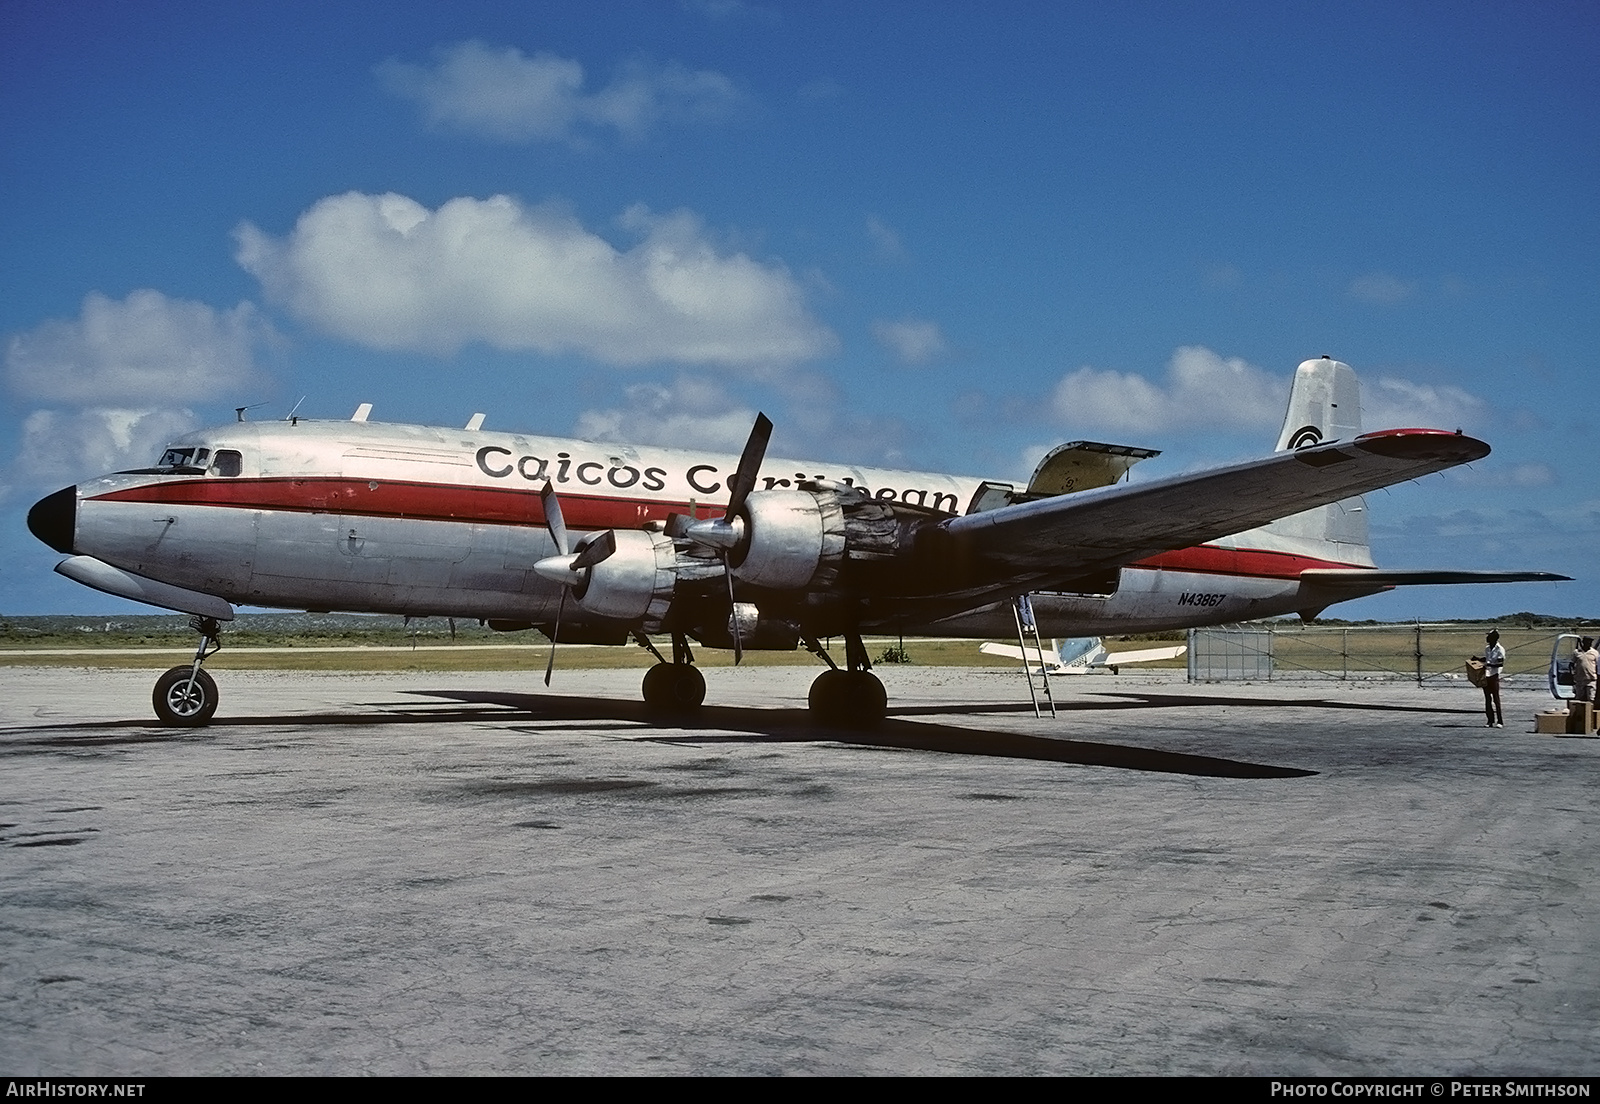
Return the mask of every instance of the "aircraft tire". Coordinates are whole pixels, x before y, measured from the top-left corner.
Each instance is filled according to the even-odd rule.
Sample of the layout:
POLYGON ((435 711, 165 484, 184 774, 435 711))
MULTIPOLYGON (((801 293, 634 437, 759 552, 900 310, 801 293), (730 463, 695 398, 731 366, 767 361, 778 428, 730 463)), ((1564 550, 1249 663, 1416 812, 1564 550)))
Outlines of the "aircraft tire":
POLYGON ((700 671, 690 664, 658 663, 647 671, 643 681, 642 694, 647 705, 665 712, 687 712, 695 710, 703 703, 706 689, 704 678, 700 671))
POLYGON ((808 705, 814 718, 823 723, 840 727, 869 728, 879 723, 886 714, 887 694, 880 680, 869 671, 847 671, 832 669, 821 673, 814 681, 808 696, 808 705))
POLYGON ((219 697, 217 686, 211 676, 204 670, 198 671, 191 691, 189 685, 192 667, 186 665, 171 668, 156 681, 152 697, 154 710, 161 723, 168 726, 195 727, 207 724, 217 708, 219 697))

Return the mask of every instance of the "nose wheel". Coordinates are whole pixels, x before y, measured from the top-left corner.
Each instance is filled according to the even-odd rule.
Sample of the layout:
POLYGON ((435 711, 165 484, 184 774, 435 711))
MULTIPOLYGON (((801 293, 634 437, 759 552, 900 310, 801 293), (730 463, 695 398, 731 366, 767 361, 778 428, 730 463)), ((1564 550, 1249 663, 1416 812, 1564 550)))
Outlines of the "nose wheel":
POLYGON ((152 699, 155 712, 164 725, 181 727, 204 725, 210 720, 216 709, 219 699, 218 688, 209 673, 185 665, 171 668, 159 678, 154 689, 152 699))
POLYGON ((189 625, 202 635, 192 664, 171 668, 157 680, 152 696, 153 709, 163 725, 178 727, 194 727, 206 724, 214 715, 219 699, 218 689, 212 677, 200 667, 204 660, 220 649, 220 624, 213 618, 195 617, 189 625))

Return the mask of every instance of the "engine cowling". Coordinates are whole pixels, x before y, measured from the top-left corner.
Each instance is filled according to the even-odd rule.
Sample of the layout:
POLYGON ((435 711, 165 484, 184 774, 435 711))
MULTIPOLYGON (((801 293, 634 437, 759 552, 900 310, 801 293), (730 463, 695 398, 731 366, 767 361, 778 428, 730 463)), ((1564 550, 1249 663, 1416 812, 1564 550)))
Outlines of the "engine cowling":
POLYGON ((778 490, 751 493, 739 516, 744 532, 729 557, 729 565, 740 582, 771 589, 790 589, 822 586, 832 581, 846 549, 845 516, 837 495, 826 491, 778 490))
POLYGON ((617 529, 614 533, 617 550, 604 560, 586 569, 584 576, 573 588, 573 597, 584 611, 598 616, 626 621, 660 622, 671 603, 677 578, 675 549, 672 539, 659 532, 617 529))

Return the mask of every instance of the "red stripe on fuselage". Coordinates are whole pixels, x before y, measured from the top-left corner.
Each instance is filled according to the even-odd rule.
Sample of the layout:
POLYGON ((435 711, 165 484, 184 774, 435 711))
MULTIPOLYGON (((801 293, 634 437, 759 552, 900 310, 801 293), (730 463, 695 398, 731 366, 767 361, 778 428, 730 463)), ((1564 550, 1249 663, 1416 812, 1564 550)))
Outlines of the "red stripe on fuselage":
MULTIPOLYGON (((133 502, 395 518, 501 525, 541 526, 546 522, 536 490, 377 480, 355 480, 343 478, 307 478, 303 479, 198 479, 151 484, 92 496, 91 501, 133 502)), ((672 511, 687 512, 687 504, 560 492, 565 522, 573 529, 641 528, 647 521, 664 520, 672 511)))
MULTIPOLYGON (((504 525, 541 526, 546 522, 536 490, 332 477, 303 478, 231 479, 198 478, 157 483, 92 496, 90 500, 203 506, 504 525)), ((1351 564, 1280 552, 1201 545, 1162 553, 1128 565, 1137 568, 1204 574, 1294 579, 1307 568, 1351 568, 1351 564)), ((664 521, 670 512, 687 512, 687 503, 589 495, 560 491, 563 514, 568 527, 578 530, 637 529, 649 521, 664 521)), ((709 517, 721 508, 701 506, 709 517)))

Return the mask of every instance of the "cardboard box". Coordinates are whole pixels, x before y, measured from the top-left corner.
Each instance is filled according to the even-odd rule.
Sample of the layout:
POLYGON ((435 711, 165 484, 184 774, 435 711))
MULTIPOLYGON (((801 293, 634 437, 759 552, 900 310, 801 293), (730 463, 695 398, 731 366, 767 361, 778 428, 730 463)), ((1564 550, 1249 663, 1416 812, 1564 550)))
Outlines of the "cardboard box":
POLYGON ((1572 701, 1569 705, 1565 733, 1571 735, 1589 735, 1595 731, 1595 712, 1593 704, 1588 702, 1572 701))
POLYGON ((1535 727, 1534 732, 1538 734, 1566 735, 1568 715, 1563 711, 1542 712, 1535 715, 1535 727))

